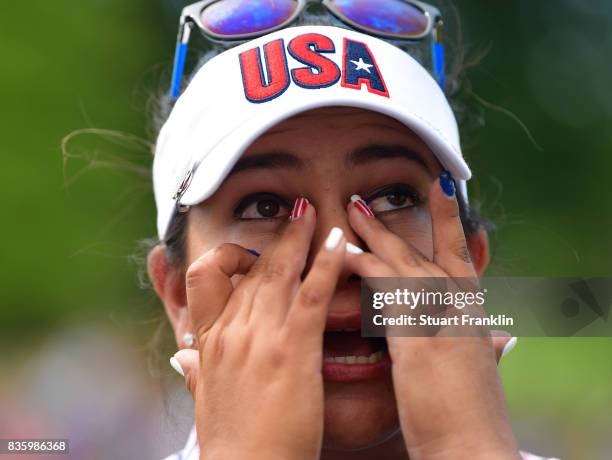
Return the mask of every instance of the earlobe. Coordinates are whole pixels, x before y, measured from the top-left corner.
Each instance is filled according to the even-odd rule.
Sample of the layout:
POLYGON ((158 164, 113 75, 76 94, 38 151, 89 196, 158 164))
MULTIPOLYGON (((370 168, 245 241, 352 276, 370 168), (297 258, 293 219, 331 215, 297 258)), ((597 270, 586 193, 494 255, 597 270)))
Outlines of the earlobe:
POLYGON ((468 247, 474 268, 479 277, 481 277, 488 266, 490 261, 490 253, 488 235, 486 230, 481 227, 477 233, 467 240, 468 247))
POLYGON ((169 262, 166 247, 162 245, 158 245, 150 251, 147 260, 147 268, 149 277, 158 296, 164 305, 167 316, 177 336, 184 334, 186 329, 188 329, 188 316, 185 283, 183 271, 180 267, 175 266, 169 262))

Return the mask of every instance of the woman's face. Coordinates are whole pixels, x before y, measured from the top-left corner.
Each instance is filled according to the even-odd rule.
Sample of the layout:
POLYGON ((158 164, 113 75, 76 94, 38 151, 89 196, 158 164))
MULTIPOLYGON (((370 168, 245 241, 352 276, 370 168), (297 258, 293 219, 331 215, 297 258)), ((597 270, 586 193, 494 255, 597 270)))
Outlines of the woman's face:
MULTIPOLYGON (((200 205, 190 209, 187 232, 187 266, 212 247, 227 242, 262 251, 276 239, 286 224, 296 198, 305 197, 314 205, 317 215, 317 225, 304 275, 308 273, 312 260, 332 227, 342 227, 349 242, 368 250, 349 226, 346 208, 352 194, 360 194, 382 222, 392 231, 414 245, 425 255, 432 257, 432 228, 426 199, 430 185, 442 170, 435 156, 419 138, 400 122, 377 113, 359 109, 334 107, 314 110, 301 114, 279 124, 260 137, 247 151, 214 195, 200 205)), ((325 371, 325 446, 332 449, 359 449, 379 443, 398 431, 398 419, 390 372, 340 375, 325 371)), ((354 329, 360 306, 360 279, 346 269, 342 274, 328 312, 328 327, 335 329, 354 329)), ((324 356, 365 356, 381 348, 380 342, 360 337, 359 332, 327 331, 325 337, 324 356)))

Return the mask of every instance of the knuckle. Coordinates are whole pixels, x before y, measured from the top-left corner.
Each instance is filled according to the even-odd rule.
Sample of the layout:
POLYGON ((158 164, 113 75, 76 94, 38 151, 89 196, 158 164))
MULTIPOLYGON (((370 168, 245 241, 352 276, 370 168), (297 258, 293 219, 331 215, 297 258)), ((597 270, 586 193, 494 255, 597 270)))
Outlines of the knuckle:
POLYGON ((207 340, 207 344, 209 352, 209 356, 212 361, 218 363, 224 356, 227 344, 227 339, 225 327, 220 326, 216 326, 211 328, 208 334, 207 340))
POLYGON ((232 331, 229 331, 229 336, 238 338, 238 351, 240 355, 246 355, 252 348, 255 341, 255 333, 251 327, 234 327, 232 331))
POLYGON ((197 376, 192 371, 191 373, 187 373, 185 377, 185 385, 187 389, 195 400, 197 388, 197 376))
POLYGON ((317 260, 316 265, 317 269, 321 271, 330 271, 334 266, 334 262, 332 259, 331 254, 325 254, 317 260))
POLYGON ((268 282, 273 281, 286 276, 290 270, 289 264, 272 261, 268 261, 260 266, 260 274, 263 282, 268 282))
POLYGON ((215 334, 214 325, 211 325, 210 322, 204 322, 195 326, 195 334, 197 338, 198 343, 202 344, 209 340, 213 339, 215 334))
POLYGON ((193 286, 201 281, 201 279, 205 277, 211 273, 219 263, 220 260, 228 255, 235 245, 230 243, 223 243, 211 249, 200 257, 187 268, 185 281, 188 288, 193 286))
POLYGON ((271 262, 271 263, 266 264, 264 271, 263 269, 262 279, 265 281, 272 281, 285 275, 287 270, 287 266, 283 264, 271 262))
POLYGON ((408 250, 406 250, 402 252, 401 259, 404 264, 408 266, 415 267, 420 266, 422 261, 422 259, 421 259, 416 251, 408 250))
POLYGON ((467 263, 471 263, 471 255, 466 243, 465 239, 458 237, 454 242, 451 249, 452 253, 462 260, 467 263))
POLYGON ((191 264, 187 269, 185 277, 185 281, 187 289, 192 288, 198 284, 202 278, 206 276, 210 269, 210 264, 204 259, 200 258, 191 264))
POLYGON ((461 222, 460 217, 461 219, 460 212, 458 206, 454 206, 449 215, 449 219, 450 219, 454 221, 458 221, 459 224, 461 224, 461 222))
POLYGON ((365 258, 367 263, 372 269, 378 273, 380 273, 387 272, 387 268, 386 264, 381 261, 376 257, 371 254, 367 253, 366 253, 361 256, 361 257, 365 258))
POLYGON ((256 332, 253 328, 242 325, 232 324, 215 326, 211 331, 208 352, 209 362, 219 364, 223 361, 233 363, 233 365, 244 363, 250 354, 256 342, 256 332))
POLYGON ((316 289, 310 288, 302 288, 299 292, 298 299, 298 303, 306 307, 312 307, 320 305, 324 302, 325 298, 322 292, 316 289))
POLYGON ((273 368, 276 369, 281 368, 287 361, 289 357, 289 354, 287 345, 287 341, 283 340, 283 335, 279 333, 279 336, 273 338, 269 341, 267 346, 264 351, 267 363, 273 368))

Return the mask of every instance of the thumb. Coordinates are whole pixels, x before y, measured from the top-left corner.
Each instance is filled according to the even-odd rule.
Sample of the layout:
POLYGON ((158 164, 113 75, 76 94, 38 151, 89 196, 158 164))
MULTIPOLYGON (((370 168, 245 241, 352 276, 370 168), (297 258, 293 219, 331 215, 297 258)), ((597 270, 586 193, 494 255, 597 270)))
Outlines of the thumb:
POLYGON ((195 394, 197 383, 197 379, 199 372, 199 351, 192 349, 183 349, 178 351, 175 355, 170 358, 170 364, 174 370, 184 377, 186 386, 194 398, 195 400, 195 394))

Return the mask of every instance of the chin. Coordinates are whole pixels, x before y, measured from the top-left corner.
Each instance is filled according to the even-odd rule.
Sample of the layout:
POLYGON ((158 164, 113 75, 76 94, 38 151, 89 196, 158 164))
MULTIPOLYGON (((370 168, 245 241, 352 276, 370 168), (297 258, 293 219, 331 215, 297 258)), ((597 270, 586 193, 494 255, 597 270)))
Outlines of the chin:
POLYGON ((325 382, 325 400, 323 449, 330 451, 354 451, 363 450, 382 444, 399 432, 398 416, 391 378, 388 374, 387 376, 373 380, 346 383, 342 382, 325 382))

